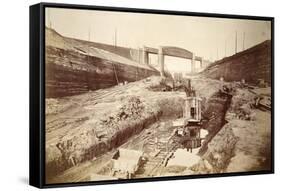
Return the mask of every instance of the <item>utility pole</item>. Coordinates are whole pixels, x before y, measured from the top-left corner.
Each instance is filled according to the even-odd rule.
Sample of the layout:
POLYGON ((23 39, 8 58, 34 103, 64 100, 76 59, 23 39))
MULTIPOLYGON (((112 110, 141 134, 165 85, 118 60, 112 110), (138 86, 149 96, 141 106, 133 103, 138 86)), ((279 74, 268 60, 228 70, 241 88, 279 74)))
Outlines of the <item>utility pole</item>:
POLYGON ((90 43, 91 37, 91 28, 89 26, 88 33, 88 40, 90 43))
POLYGON ((235 55, 237 52, 237 32, 236 30, 235 39, 235 55))
POLYGON ((117 28, 115 28, 114 41, 114 45, 116 49, 117 46, 117 28))
POLYGON ((218 47, 217 48, 217 61, 219 57, 218 47))
POLYGON ((226 57, 226 53, 227 45, 227 40, 225 40, 225 53, 224 57, 226 57))
MULTIPOLYGON (((87 63, 89 67, 90 64, 90 57, 89 59, 90 53, 90 40, 91 30, 89 26, 88 31, 88 40, 87 44, 88 42, 87 50, 88 48, 87 53, 87 63)), ((87 84, 88 92, 91 88, 90 83, 90 70, 88 67, 86 75, 87 84)))
POLYGON ((243 52, 245 49, 245 32, 243 32, 243 52))
POLYGON ((91 30, 89 26, 88 33, 88 51, 87 55, 88 59, 87 57, 88 63, 89 65, 89 57, 90 47, 90 43, 89 45, 91 38, 90 39, 91 34, 91 30))

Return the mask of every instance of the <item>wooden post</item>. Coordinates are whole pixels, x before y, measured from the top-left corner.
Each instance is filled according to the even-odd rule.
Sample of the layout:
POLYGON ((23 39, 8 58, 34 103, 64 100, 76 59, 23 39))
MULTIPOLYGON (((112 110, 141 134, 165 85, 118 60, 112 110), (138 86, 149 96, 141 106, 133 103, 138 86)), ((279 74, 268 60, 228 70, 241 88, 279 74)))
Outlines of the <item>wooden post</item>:
POLYGON ((164 58, 163 51, 162 47, 159 47, 158 57, 158 61, 160 66, 160 73, 163 78, 164 75, 164 58))

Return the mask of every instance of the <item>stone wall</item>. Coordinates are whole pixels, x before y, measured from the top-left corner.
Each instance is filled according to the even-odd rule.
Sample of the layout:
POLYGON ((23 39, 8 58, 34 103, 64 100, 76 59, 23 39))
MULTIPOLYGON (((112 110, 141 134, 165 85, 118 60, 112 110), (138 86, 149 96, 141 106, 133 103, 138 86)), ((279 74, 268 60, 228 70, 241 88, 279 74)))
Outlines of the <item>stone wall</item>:
POLYGON ((45 75, 46 85, 46 98, 54 97, 58 97, 74 95, 84 93, 90 90, 96 90, 102 88, 107 88, 116 85, 118 81, 120 83, 125 81, 130 82, 135 81, 154 75, 159 75, 159 72, 151 68, 151 70, 143 67, 137 67, 133 65, 129 65, 122 63, 111 61, 96 57, 92 56, 88 56, 84 54, 80 54, 77 52, 48 46, 46 49, 46 71, 45 75))
POLYGON ((215 62, 205 69, 202 73, 204 76, 209 77, 214 79, 218 79, 222 77, 227 81, 239 81, 244 78, 248 83, 256 83, 258 79, 263 79, 270 84, 271 82, 271 41, 269 40, 264 42, 246 50, 238 53, 234 55, 215 62))

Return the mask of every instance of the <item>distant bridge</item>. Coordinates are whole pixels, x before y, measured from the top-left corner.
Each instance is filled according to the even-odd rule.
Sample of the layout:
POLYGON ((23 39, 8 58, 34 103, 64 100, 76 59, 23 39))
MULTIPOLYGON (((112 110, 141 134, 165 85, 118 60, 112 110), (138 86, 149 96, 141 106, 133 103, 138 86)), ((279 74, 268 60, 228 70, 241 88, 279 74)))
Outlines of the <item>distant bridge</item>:
POLYGON ((169 46, 162 46, 158 49, 149 47, 143 47, 143 60, 144 64, 148 64, 149 62, 149 54, 157 54, 158 56, 158 63, 160 66, 160 72, 162 77, 164 74, 164 56, 170 56, 182 58, 191 60, 191 73, 195 73, 195 62, 198 61, 200 62, 200 69, 204 67, 203 65, 203 61, 202 57, 197 56, 196 57, 194 53, 182 48, 169 46))

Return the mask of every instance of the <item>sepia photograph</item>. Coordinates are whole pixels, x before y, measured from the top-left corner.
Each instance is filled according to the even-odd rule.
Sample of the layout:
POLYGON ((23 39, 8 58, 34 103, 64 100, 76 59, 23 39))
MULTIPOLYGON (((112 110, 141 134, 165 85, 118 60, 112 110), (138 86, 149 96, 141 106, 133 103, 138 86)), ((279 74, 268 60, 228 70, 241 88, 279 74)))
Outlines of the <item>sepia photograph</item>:
POLYGON ((169 177, 177 177, 219 174, 272 171, 272 96, 272 20, 205 16, 195 16, 155 13, 46 7, 45 12, 44 38, 45 86, 45 161, 45 184, 51 184, 124 180, 169 177))

